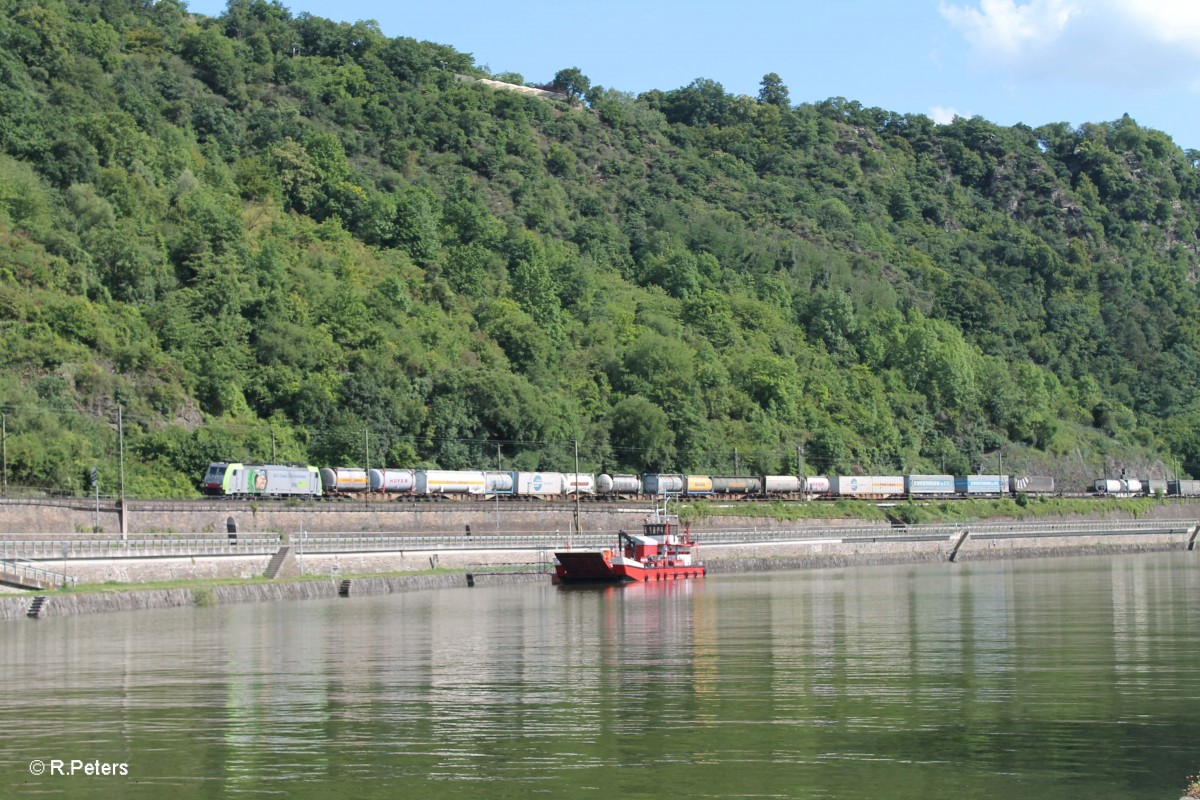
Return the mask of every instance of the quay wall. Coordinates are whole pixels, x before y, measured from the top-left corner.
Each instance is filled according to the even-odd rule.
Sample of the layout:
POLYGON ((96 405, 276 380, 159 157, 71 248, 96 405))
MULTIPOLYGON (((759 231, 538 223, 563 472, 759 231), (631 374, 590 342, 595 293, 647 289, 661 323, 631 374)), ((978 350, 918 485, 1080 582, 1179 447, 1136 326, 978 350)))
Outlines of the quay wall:
MULTIPOLYGON (((350 553, 307 555, 297 558, 309 580, 193 588, 153 589, 100 593, 49 593, 40 617, 51 617, 71 614, 202 605, 337 597, 341 575, 437 568, 446 572, 350 578, 350 595, 361 595, 474 586, 508 582, 549 580, 549 563, 530 560, 531 555, 543 555, 529 550, 477 551, 428 551, 408 553, 350 553), (497 573, 486 571, 500 566, 519 571, 497 573)), ((712 575, 837 567, 894 564, 942 563, 948 569, 967 561, 1074 555, 1132 553, 1178 550, 1183 558, 1200 558, 1200 551, 1187 551, 1188 537, 1184 532, 1083 536, 1050 536, 1013 539, 966 539, 955 552, 952 540, 847 542, 801 540, 766 544, 712 545, 703 547, 700 554, 712 575)), ((217 556, 190 558, 117 559, 73 562, 73 571, 84 582, 175 579, 194 577, 251 577, 265 570, 267 557, 217 556)), ((34 595, 0 595, 0 621, 25 618, 34 595)))
MULTIPOLYGON (((124 519, 127 535, 159 533, 225 533, 231 519, 238 533, 360 532, 399 535, 465 533, 469 527, 476 534, 568 532, 573 528, 575 509, 568 503, 511 502, 349 502, 272 502, 252 503, 233 501, 157 504, 146 501, 130 501, 124 519)), ((109 535, 121 532, 121 517, 114 503, 101 503, 99 512, 80 500, 69 503, 41 503, 0 500, 0 534, 39 534, 90 533, 96 528, 109 535)), ((580 527, 586 531, 610 531, 640 529, 643 521, 652 511, 652 506, 590 503, 580 505, 580 527)), ((704 523, 712 528, 717 520, 729 520, 730 526, 769 529, 795 524, 766 519, 714 518, 704 523)), ((833 520, 832 525, 863 524, 859 522, 833 520)))
MULTIPOLYGON (((152 589, 104 593, 56 594, 48 595, 39 617, 43 619, 77 614, 161 608, 185 607, 285 600, 332 599, 339 597, 339 582, 335 580, 310 580, 204 588, 152 589)), ((440 573, 423 575, 357 578, 352 581, 350 591, 351 596, 384 594, 423 590, 468 587, 463 574, 440 573)), ((0 622, 26 619, 32 596, 2 596, 0 600, 0 622)), ((483 586, 503 583, 548 580, 544 574, 473 575, 474 585, 483 586)))
MULTIPOLYGON (((476 534, 566 532, 572 529, 576 509, 572 503, 524 502, 373 502, 217 501, 188 502, 127 501, 123 532, 129 535, 160 533, 224 533, 231 519, 239 533, 357 532, 402 535, 465 533, 468 527, 476 534)), ((52 501, 0 499, 0 534, 79 534, 98 530, 110 535, 122 532, 122 518, 115 502, 103 499, 98 507, 82 499, 52 501)), ((889 526, 886 522, 843 519, 815 519, 782 521, 763 517, 722 516, 714 514, 692 523, 693 530, 757 529, 767 531, 806 527, 889 526)), ((653 508, 648 504, 588 502, 579 504, 580 527, 586 531, 637 530, 653 508)), ((1200 501, 1168 500, 1153 508, 1154 519, 1200 520, 1200 501)), ((1092 521, 1128 518, 1132 515, 1109 512, 1040 521, 1092 521)))

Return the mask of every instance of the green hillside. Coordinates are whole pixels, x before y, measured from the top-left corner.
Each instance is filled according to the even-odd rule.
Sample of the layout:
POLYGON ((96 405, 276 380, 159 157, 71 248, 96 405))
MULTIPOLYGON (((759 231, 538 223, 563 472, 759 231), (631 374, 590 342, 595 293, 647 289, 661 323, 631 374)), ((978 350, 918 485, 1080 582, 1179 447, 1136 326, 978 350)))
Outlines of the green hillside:
POLYGON ((1127 118, 1104 124, 999 127, 977 117, 943 125, 838 98, 794 104, 779 76, 765 75, 759 97, 732 96, 711 79, 635 97, 588 83, 585 65, 540 77, 578 100, 532 98, 464 79, 491 76, 453 47, 384 36, 373 23, 338 24, 259 0, 234 0, 219 20, 192 15, 176 0, 0 0, 0 392, 9 486, 81 491, 92 465, 113 492, 122 453, 128 495, 190 496, 208 460, 259 459, 321 464, 571 469, 577 440, 582 469, 794 473, 801 450, 807 473, 1023 471, 1055 475, 1066 489, 1123 468, 1140 477, 1200 472, 1199 156, 1127 118))

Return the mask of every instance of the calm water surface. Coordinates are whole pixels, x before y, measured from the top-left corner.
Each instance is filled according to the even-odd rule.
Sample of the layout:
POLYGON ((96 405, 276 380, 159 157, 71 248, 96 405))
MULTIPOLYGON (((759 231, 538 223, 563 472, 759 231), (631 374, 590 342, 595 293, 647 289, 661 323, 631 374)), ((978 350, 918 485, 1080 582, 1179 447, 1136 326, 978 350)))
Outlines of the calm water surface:
POLYGON ((1200 561, 1194 552, 1001 563, 881 567, 727 577, 663 586, 563 590, 540 584, 332 600, 95 615, 0 624, 0 797, 163 798, 280 796, 306 798, 513 798, 534 796, 684 798, 1177 798, 1200 762, 1200 561), (32 760, 127 763, 128 776, 31 775, 32 760))

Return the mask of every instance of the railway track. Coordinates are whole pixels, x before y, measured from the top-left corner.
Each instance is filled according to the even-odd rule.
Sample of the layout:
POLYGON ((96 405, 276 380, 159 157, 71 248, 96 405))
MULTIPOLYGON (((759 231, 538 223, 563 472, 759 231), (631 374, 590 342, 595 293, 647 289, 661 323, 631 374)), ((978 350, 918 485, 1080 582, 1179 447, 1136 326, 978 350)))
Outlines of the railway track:
MULTIPOLYGON (((51 534, 0 534, 0 560, 69 560, 73 559, 259 555, 275 553, 285 543, 307 554, 330 553, 467 550, 553 550, 568 547, 604 547, 612 545, 616 531, 569 533, 559 531, 505 532, 468 535, 425 532, 416 533, 312 531, 286 537, 275 534, 214 534, 206 533, 138 535, 123 539, 109 535, 51 534)), ((1070 523, 986 523, 963 525, 944 524, 898 527, 886 525, 844 527, 802 526, 774 531, 750 528, 693 532, 693 538, 701 545, 718 545, 832 542, 860 544, 955 540, 968 533, 973 540, 1002 540, 1092 536, 1099 537, 1157 535, 1195 533, 1196 522, 1181 520, 1121 520, 1115 521, 1070 523)))

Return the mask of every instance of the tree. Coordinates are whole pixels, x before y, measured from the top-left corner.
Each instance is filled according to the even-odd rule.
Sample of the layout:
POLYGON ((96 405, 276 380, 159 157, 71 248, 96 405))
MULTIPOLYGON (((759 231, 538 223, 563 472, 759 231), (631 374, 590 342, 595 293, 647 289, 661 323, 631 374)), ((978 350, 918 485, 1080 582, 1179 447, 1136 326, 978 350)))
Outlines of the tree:
POLYGON ((643 397, 635 395, 620 401, 611 411, 611 443, 622 466, 639 470, 659 471, 672 468, 676 450, 669 418, 661 408, 643 397))
POLYGON ((777 73, 772 72, 765 75, 761 81, 758 99, 760 103, 773 105, 783 108, 788 108, 790 104, 788 88, 777 73))
POLYGON ((555 75, 551 85, 554 90, 567 94, 573 100, 578 100, 586 94, 591 87, 590 79, 586 76, 576 67, 559 70, 555 75))

